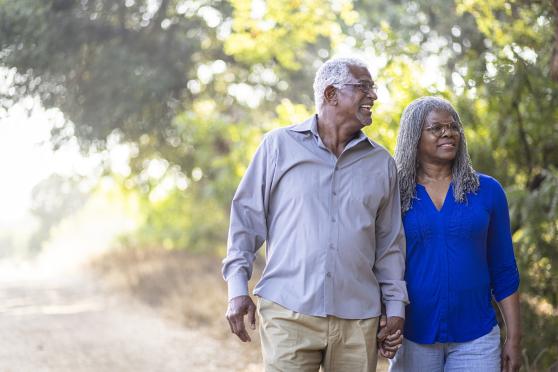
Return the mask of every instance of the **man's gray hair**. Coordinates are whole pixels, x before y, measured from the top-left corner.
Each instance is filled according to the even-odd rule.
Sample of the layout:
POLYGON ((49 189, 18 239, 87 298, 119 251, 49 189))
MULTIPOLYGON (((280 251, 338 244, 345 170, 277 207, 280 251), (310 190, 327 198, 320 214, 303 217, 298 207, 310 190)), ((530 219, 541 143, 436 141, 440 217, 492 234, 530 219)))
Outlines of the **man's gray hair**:
POLYGON ((362 60, 358 58, 334 58, 327 61, 320 67, 316 73, 313 85, 314 98, 317 114, 321 111, 324 101, 324 92, 327 87, 332 85, 339 89, 342 85, 351 81, 352 74, 349 70, 349 66, 353 66, 362 67, 368 69, 367 64, 362 60))
POLYGON ((395 151, 395 159, 397 166, 401 197, 402 213, 406 212, 411 208, 412 199, 416 197, 416 174, 419 166, 417 158, 417 151, 423 128, 427 116, 431 111, 447 112, 453 117, 459 128, 460 141, 457 153, 452 166, 453 199, 460 204, 466 202, 466 194, 470 192, 476 193, 480 185, 479 178, 472 166, 468 152, 462 124, 458 114, 454 108, 447 100, 438 97, 426 96, 417 99, 410 103, 404 110, 401 118, 399 131, 395 151))

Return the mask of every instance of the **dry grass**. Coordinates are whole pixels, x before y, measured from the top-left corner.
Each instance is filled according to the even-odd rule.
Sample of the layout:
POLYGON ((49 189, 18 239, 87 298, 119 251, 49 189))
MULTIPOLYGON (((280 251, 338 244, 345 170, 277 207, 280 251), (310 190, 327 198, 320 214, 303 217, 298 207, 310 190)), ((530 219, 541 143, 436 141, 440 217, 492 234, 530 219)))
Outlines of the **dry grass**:
POLYGON ((213 256, 194 254, 182 251, 169 251, 161 249, 122 249, 108 253, 92 263, 94 269, 99 272, 112 289, 131 294, 143 302, 156 309, 164 316, 187 327, 201 330, 210 337, 226 342, 227 351, 238 353, 244 364, 260 364, 259 339, 257 332, 252 333, 252 345, 247 345, 235 340, 224 317, 227 301, 226 285, 221 276, 221 260, 213 256))
MULTIPOLYGON (((224 317, 227 301, 226 285, 221 276, 221 259, 215 256, 196 254, 183 251, 170 251, 159 249, 122 249, 107 254, 94 262, 93 266, 106 280, 113 289, 129 293, 159 311, 162 315, 187 327, 199 329, 211 337, 221 340, 225 343, 224 352, 235 352, 244 365, 259 365, 261 359, 258 332, 252 332, 252 345, 247 345, 235 340, 224 317)), ((386 359, 381 359, 378 364, 378 372, 387 370, 386 359)), ((256 269, 255 277, 259 277, 259 270, 256 269)))

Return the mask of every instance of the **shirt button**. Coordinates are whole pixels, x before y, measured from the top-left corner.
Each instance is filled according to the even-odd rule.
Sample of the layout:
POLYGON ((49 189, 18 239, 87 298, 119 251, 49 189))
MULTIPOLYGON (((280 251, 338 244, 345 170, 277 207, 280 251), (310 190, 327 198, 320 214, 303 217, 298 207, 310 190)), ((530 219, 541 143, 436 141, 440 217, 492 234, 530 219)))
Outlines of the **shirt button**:
POLYGON ((336 165, 334 169, 337 170, 340 168, 337 166, 336 165))
POLYGON ((337 221, 335 220, 337 219, 333 218, 330 220, 334 223, 337 221))
POLYGON ((331 277, 331 273, 329 272, 328 271, 326 275, 328 278, 331 277))
POLYGON ((334 249, 334 245, 331 243, 330 242, 329 247, 330 249, 334 249))

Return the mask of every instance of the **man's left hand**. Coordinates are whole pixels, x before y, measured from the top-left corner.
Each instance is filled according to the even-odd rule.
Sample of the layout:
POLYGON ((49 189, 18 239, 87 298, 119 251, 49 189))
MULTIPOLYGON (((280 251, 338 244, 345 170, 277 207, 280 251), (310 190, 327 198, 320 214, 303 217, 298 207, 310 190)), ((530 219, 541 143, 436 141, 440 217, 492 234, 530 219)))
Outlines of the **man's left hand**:
POLYGON ((402 331, 403 332, 404 319, 400 317, 389 317, 386 322, 386 317, 382 315, 380 319, 380 325, 377 340, 379 351, 382 356, 389 359, 393 358, 403 341, 402 331))

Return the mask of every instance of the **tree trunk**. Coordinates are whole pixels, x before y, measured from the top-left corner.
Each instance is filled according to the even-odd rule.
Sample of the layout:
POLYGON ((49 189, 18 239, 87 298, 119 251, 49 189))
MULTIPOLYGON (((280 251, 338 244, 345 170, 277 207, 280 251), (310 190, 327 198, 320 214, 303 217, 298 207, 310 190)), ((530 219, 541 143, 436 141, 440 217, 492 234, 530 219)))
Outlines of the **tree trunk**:
POLYGON ((553 4, 555 20, 555 35, 553 51, 550 68, 550 73, 551 77, 554 81, 558 81, 558 0, 553 0, 553 4))

